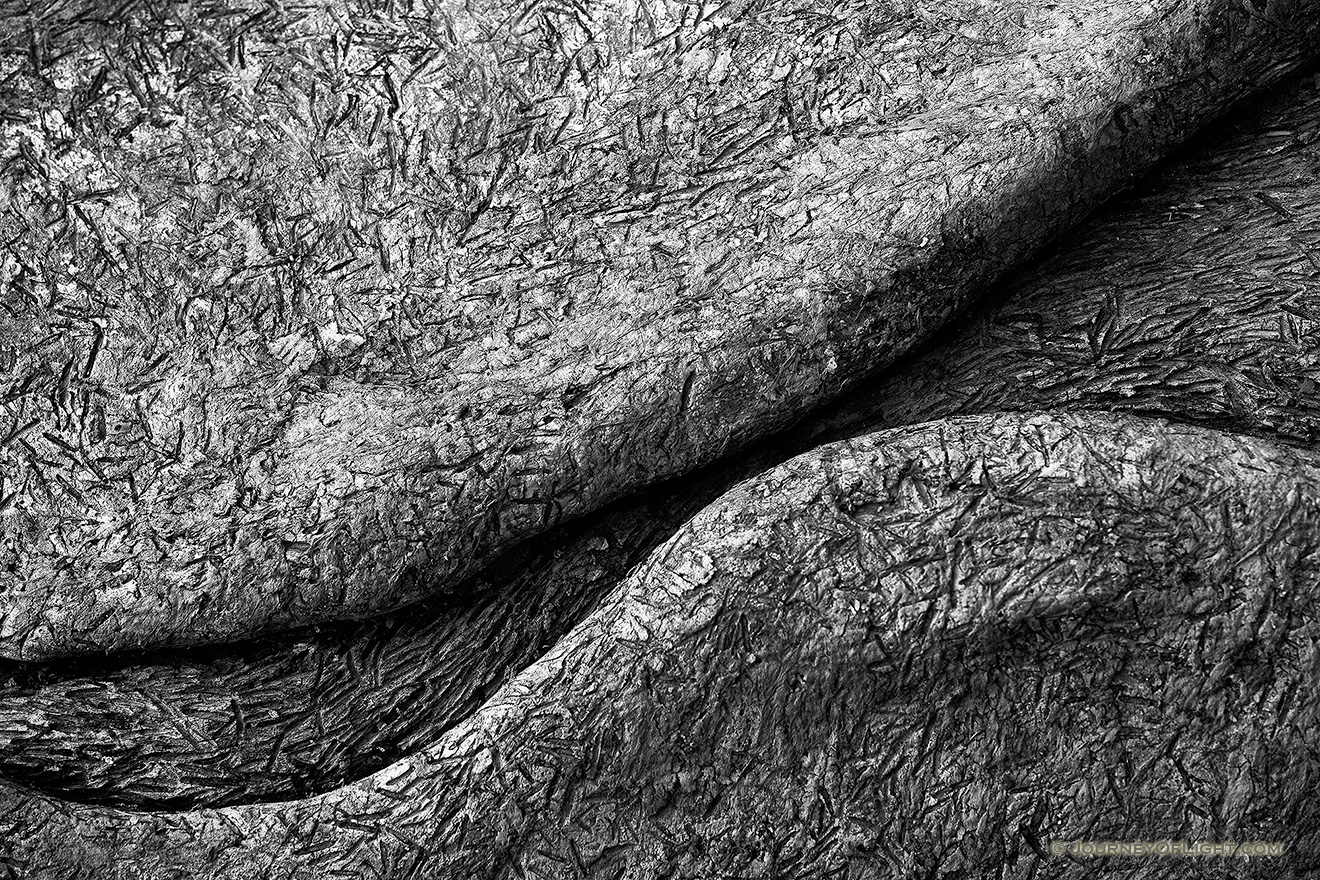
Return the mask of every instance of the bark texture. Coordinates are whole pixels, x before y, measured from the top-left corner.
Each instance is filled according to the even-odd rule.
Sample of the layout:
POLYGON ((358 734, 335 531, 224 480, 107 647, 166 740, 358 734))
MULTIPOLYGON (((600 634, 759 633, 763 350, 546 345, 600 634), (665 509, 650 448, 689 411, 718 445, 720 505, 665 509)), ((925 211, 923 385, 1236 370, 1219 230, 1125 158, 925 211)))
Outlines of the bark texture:
POLYGON ((5 8, 0 143, 4 196, 3 379, 0 654, 20 658, 219 642, 306 623, 370 615, 452 587, 502 549, 652 481, 685 472, 788 422, 904 352, 981 289, 1225 107, 1295 66, 1320 40, 1316 0, 1219 0, 830 3, 740 1, 719 6, 603 0, 569 7, 446 0, 381 13, 347 0, 304 7, 76 2, 5 8))
MULTIPOLYGON (((1 817, 10 867, 24 877, 106 876, 118 864, 140 878, 727 876, 1061 876, 1076 873, 1066 859, 1041 859, 1043 843, 1053 839, 1159 836, 1280 840, 1290 846, 1285 861, 1208 863, 1199 876, 1271 877, 1317 864, 1316 748, 1320 471, 1314 453, 1204 429, 1127 416, 1001 414, 948 420, 824 446, 742 484, 688 523, 557 646, 432 747, 357 784, 298 802, 165 815, 72 806, 9 788, 1 817)), ((1141 865, 1144 877, 1186 877, 1187 863, 1159 860, 1141 865)))
POLYGON ((823 440, 960 413, 1062 407, 1125 408, 1306 442, 1320 429, 1316 400, 1300 393, 1316 371, 1312 248, 1319 242, 1320 86, 1308 72, 1151 177, 1024 274, 1007 282, 993 307, 937 340, 936 352, 905 363, 887 380, 847 395, 837 408, 725 465, 549 534, 543 542, 489 570, 458 597, 435 600, 359 625, 302 631, 207 652, 123 658, 109 671, 101 660, 77 664, 9 664, 0 694, 0 772, 10 779, 71 800, 158 809, 246 803, 319 793, 377 770, 435 740, 568 630, 650 550, 721 490, 823 440))

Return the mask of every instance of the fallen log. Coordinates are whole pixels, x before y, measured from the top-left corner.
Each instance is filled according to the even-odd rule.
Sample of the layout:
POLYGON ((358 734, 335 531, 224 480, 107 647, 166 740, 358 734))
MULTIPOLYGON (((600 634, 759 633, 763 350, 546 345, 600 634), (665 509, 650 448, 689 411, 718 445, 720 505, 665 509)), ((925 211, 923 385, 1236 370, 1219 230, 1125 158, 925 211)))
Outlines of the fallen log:
MULTIPOLYGON (((1315 859, 1320 815, 1310 793, 1316 750, 1320 468, 1312 452, 1204 429, 1127 416, 1004 414, 954 419, 870 435, 814 450, 740 485, 692 519, 554 649, 433 746, 356 784, 301 801, 175 814, 148 814, 75 806, 6 787, 0 826, 8 866, 26 878, 90 876, 126 865, 135 877, 260 878, 361 876, 918 876, 937 870, 1022 878, 1062 868, 1046 848, 1061 840, 1151 837, 1280 841, 1284 857, 1208 864, 1202 876, 1276 877, 1315 859)), ((1159 858, 1143 864, 1145 877, 1186 877, 1187 861, 1159 858)))
POLYGON ((8 423, 0 427, 0 655, 23 659, 224 642, 305 624, 369 616, 452 588, 505 548, 640 487, 691 470, 787 424, 905 352, 986 286, 1232 103, 1286 73, 1318 48, 1320 17, 1315 0, 947 4, 732 3, 720 7, 602 2, 572 7, 436 2, 423 14, 371 12, 346 3, 304 8, 76 3, 6 9, 0 152, 5 191, 1 393, 8 423))

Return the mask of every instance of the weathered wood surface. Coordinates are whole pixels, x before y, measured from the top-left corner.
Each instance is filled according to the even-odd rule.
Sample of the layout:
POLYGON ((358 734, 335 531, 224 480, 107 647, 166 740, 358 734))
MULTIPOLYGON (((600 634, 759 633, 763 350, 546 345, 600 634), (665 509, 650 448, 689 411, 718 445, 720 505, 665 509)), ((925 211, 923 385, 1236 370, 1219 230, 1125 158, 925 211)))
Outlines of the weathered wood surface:
POLYGON ((11 681, 0 689, 0 775, 73 800, 158 808, 254 802, 320 792, 373 771, 433 741, 565 632, 650 549, 723 488, 827 439, 954 414, 1002 409, 1125 408, 1306 442, 1320 429, 1320 409, 1299 391, 1317 372, 1310 314, 1319 314, 1308 246, 1320 241, 1320 83, 1309 74, 1290 83, 1159 172, 1058 245, 1057 252, 995 293, 998 304, 959 332, 944 335, 937 352, 904 364, 887 380, 849 394, 834 411, 728 465, 550 534, 543 544, 491 571, 461 599, 437 600, 364 624, 307 631, 217 650, 213 656, 188 655, 126 659, 112 671, 101 660, 79 665, 12 664, 0 669, 11 681), (1109 311, 1121 303, 1118 326, 1109 311))
POLYGON ((998 294, 931 343, 930 350, 910 359, 816 416, 800 442, 810 444, 882 428, 964 413, 1069 408, 1103 409, 1159 415, 1313 445, 1320 439, 1320 95, 1319 72, 1280 89, 1160 171, 1066 239, 1054 254, 1009 280, 998 294))
POLYGON ((0 577, 0 654, 29 659, 116 649, 220 642, 305 623, 366 616, 449 588, 505 547, 653 481, 692 469, 785 424, 901 354, 983 287, 1233 101, 1283 74, 1320 41, 1320 8, 1314 0, 1173 0, 1110 2, 734 2, 719 6, 603 0, 570 6, 438 1, 375 13, 347 1, 304 7, 68 3, 4 8, 0 144, 3 184, 3 397, 0 577))
POLYGON ((562 637, 653 548, 720 491, 718 481, 703 491, 689 490, 652 503, 635 503, 548 534, 538 546, 492 566, 464 595, 430 600, 372 621, 297 631, 204 651, 172 652, 51 664, 9 662, 0 673, 0 777, 76 801, 165 810, 286 799, 326 790, 366 775, 424 747, 475 710, 504 683, 562 637))
MULTIPOLYGON (((682 528, 576 629, 463 723, 421 753, 354 785, 296 802, 170 815, 73 806, 7 788, 0 823, 9 867, 23 877, 107 876, 116 864, 134 878, 825 876, 1072 876, 1068 860, 1039 858, 1048 839, 1160 837, 1283 841, 1286 859, 1210 863, 1197 876, 1276 877, 1316 859, 1320 815, 1311 791, 1316 775, 1320 469, 1315 453, 1245 437, 1123 415, 1001 415, 954 419, 861 437, 814 450, 737 487, 682 528)), ((1186 862, 1146 864, 1142 877, 1188 877, 1186 862)))

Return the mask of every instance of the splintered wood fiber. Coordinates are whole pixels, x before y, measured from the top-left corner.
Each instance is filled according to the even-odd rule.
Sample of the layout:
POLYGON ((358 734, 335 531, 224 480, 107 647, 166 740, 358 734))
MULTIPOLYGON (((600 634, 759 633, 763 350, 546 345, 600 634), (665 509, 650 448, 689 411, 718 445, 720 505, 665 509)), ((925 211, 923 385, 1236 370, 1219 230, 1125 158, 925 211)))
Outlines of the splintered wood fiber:
POLYGON ((1009 279, 993 296, 994 307, 942 339, 938 352, 897 366, 892 378, 846 395, 834 410, 722 467, 547 534, 545 541, 489 570, 460 597, 436 599, 366 623, 295 632, 200 653, 152 655, 70 664, 9 664, 0 674, 0 771, 6 778, 71 800, 157 809, 248 803, 319 793, 367 774, 431 743, 564 634, 652 548, 723 488, 820 442, 883 427, 978 411, 1083 407, 1151 412, 1294 440, 1312 440, 1320 428, 1316 399, 1302 393, 1315 369, 1313 267, 1307 247, 1320 220, 1320 85, 1308 71, 1164 167, 1022 275, 1009 279))
POLYGON ((908 350, 983 288, 1227 106, 1287 72, 1320 43, 1317 0, 1082 0, 1078 2, 946 0, 736 0, 721 5, 605 0, 566 5, 445 0, 414 4, 107 4, 74 2, 0 7, 1 305, 0 414, 0 654, 20 659, 223 642, 303 624, 369 616, 450 589, 505 548, 653 481, 687 472, 790 422, 908 350))
MULTIPOLYGON (((820 447, 741 484, 689 521, 548 653, 431 746, 355 784, 297 801, 170 814, 76 806, 6 787, 0 821, 8 862, 24 877, 101 876, 116 864, 140 878, 437 877, 717 877, 1064 876, 1068 860, 1041 860, 1045 840, 1167 837, 1280 841, 1283 858, 1198 863, 1197 877, 1279 877, 1315 859, 1320 821, 1315 800, 1317 596, 1320 470, 1314 453, 1239 435, 1115 414, 996 415, 953 418, 820 447)), ((1143 878, 1187 877, 1187 863, 1166 858, 1141 865, 1143 878)))

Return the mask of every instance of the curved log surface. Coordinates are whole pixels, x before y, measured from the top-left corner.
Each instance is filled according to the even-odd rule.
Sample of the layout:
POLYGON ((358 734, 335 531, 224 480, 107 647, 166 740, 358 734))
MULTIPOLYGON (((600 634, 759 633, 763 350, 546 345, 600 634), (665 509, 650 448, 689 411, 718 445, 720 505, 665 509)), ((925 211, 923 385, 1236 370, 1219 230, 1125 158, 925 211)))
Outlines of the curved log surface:
POLYGON ((556 529, 538 547, 505 559, 484 574, 468 595, 431 600, 373 621, 296 632, 216 649, 56 664, 11 663, 0 671, 8 680, 0 689, 0 773, 7 779, 78 801, 155 809, 172 809, 287 799, 324 791, 368 774, 422 748, 477 709, 499 687, 561 638, 653 548, 719 492, 717 483, 705 491, 610 510, 574 528, 556 529))
POLYGON ((435 600, 382 620, 301 631, 212 651, 116 658, 70 665, 14 664, 0 696, 0 766, 6 779, 77 800, 159 810, 286 799, 326 790, 361 777, 428 745, 438 734, 477 709, 504 682, 550 647, 626 574, 629 555, 614 550, 609 540, 639 543, 627 533, 598 528, 593 541, 578 541, 567 558, 557 549, 497 567, 485 576, 496 586, 469 601, 435 600))
POLYGON ((1320 85, 1309 72, 1143 183, 1021 277, 1010 280, 1000 304, 941 340, 937 352, 900 366, 892 378, 847 396, 841 407, 734 462, 549 535, 543 544, 489 570, 464 599, 435 600, 366 624, 301 632, 215 651, 217 656, 134 657, 108 672, 101 660, 80 666, 12 664, 0 693, 0 775, 76 801, 160 810, 286 799, 324 791, 377 770, 432 742, 567 631, 647 553, 725 487, 821 442, 872 428, 992 409, 1068 407, 1127 408, 1295 440, 1310 440, 1320 424, 1314 402, 1296 394, 1315 367, 1308 321, 1314 274, 1305 246, 1320 218, 1316 133, 1320 131, 1320 85), (1098 357, 1091 345, 1103 325, 1114 340, 1098 357), (1108 306, 1126 303, 1118 324, 1108 306), (1281 316, 1295 331, 1283 336, 1281 316))
MULTIPOLYGON (((25 877, 105 876, 117 864, 141 878, 431 877, 924 876, 934 872, 1013 877, 1060 876, 1073 870, 1066 860, 1038 861, 1042 840, 1146 836, 1283 841, 1288 869, 1300 869, 1317 858, 1316 748, 1320 471, 1314 454, 1249 438, 1128 416, 1000 414, 931 423, 821 447, 742 484, 692 519, 557 646, 432 747, 357 784, 296 802, 161 815, 72 806, 8 788, 1 821, 10 869, 25 877)), ((1280 876, 1278 861, 1209 864, 1202 876, 1280 876)), ((1159 859, 1143 865, 1143 877, 1186 877, 1186 863, 1159 859)))
POLYGON ((646 484, 690 470, 789 422, 904 352, 985 286, 1225 107, 1297 65, 1320 41, 1320 8, 1314 0, 1192 0, 982 3, 735 2, 716 7, 606 0, 567 7, 437 0, 414 14, 374 12, 347 0, 308 7, 74 2, 5 9, 0 143, 5 191, 3 293, 4 389, 0 654, 22 659, 227 641, 296 625, 367 616, 450 588, 506 547, 646 484))
POLYGON ((1151 414, 1312 445, 1320 438, 1320 142, 1320 74, 1307 74, 1169 164, 1059 244, 1058 250, 1003 285, 1003 294, 973 310, 923 351, 819 414, 799 442, 813 444, 878 429, 952 415, 1001 410, 1088 408, 1151 414))

